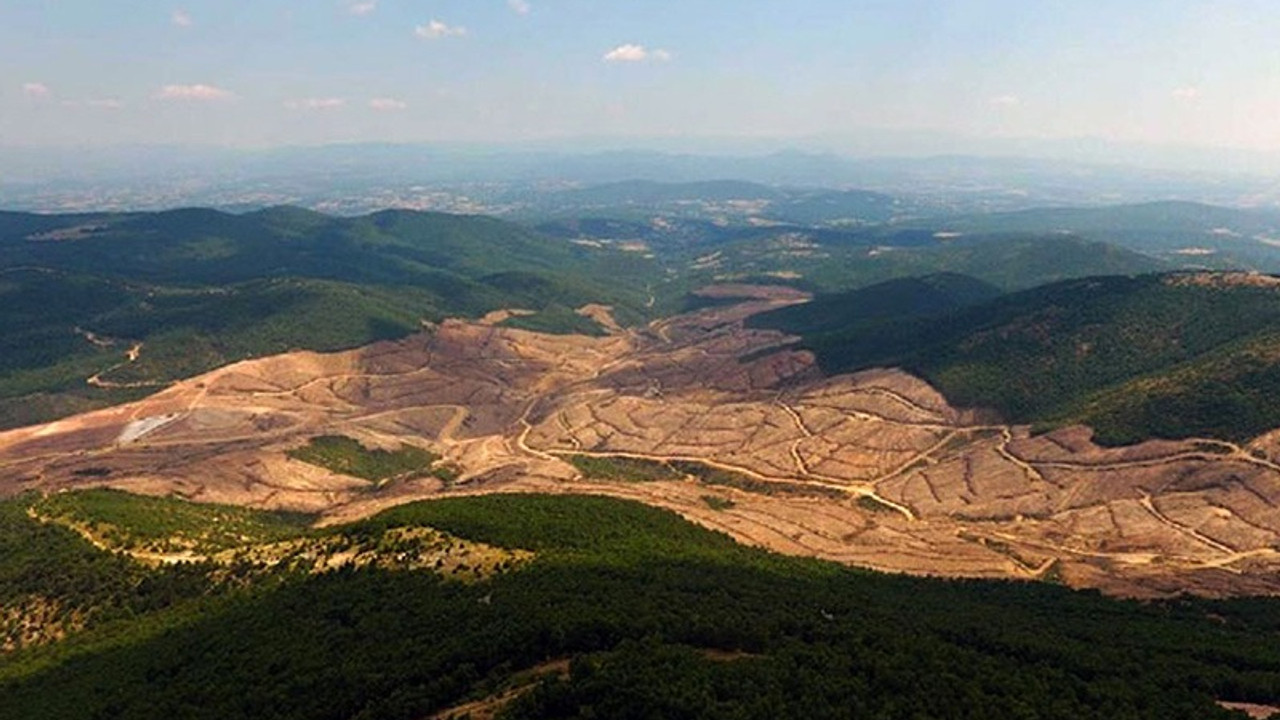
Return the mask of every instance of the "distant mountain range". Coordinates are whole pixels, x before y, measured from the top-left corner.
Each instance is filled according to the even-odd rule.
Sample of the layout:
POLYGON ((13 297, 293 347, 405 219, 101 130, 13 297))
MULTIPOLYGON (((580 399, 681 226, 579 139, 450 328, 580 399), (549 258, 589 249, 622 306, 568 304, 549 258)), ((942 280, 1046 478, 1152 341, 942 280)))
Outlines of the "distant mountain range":
POLYGON ((940 211, 984 211, 1174 199, 1240 206, 1280 206, 1280 197, 1268 174, 1239 174, 1224 163, 1206 163, 1201 170, 1172 169, 1134 157, 1130 166, 1118 164, 1118 156, 1096 153, 1087 160, 1067 160, 1026 147, 1015 153, 943 150, 930 154, 888 156, 863 148, 839 149, 839 143, 725 145, 720 148, 610 149, 608 144, 492 146, 357 144, 251 150, 167 147, 43 149, 0 148, 0 183, 10 208, 37 210, 161 208, 187 204, 239 209, 286 203, 315 207, 357 208, 350 215, 385 208, 422 190, 454 192, 487 202, 510 193, 540 193, 566 185, 580 187, 642 180, 653 182, 709 182, 730 178, 781 187, 871 190, 917 201, 940 211))

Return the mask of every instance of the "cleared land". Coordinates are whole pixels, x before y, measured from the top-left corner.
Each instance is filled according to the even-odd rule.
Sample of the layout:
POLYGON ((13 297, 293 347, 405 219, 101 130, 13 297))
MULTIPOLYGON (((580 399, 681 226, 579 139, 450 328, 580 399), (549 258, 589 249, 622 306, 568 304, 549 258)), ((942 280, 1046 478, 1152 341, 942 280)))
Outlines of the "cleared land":
POLYGON ((774 331, 745 329, 745 317, 806 299, 786 287, 719 286, 707 294, 745 299, 602 337, 550 336, 507 327, 448 321, 425 333, 340 354, 294 353, 234 364, 181 383, 139 402, 0 434, 0 491, 102 486, 204 501, 320 513, 327 524, 363 517, 383 508, 428 496, 503 492, 588 492, 630 498, 670 509, 747 543, 884 570, 947 576, 1041 578, 1122 594, 1157 595, 1186 591, 1208 594, 1280 592, 1280 432, 1240 444, 1213 440, 1155 441, 1121 448, 1099 448, 1081 426, 1036 436, 980 411, 956 409, 924 381, 891 369, 824 378, 809 353, 792 349, 793 338, 774 331), (411 472, 376 484, 289 457, 291 452, 325 435, 350 438, 371 453, 420 447, 459 472, 455 479, 411 472), (648 462, 676 471, 620 480, 612 474, 648 462))

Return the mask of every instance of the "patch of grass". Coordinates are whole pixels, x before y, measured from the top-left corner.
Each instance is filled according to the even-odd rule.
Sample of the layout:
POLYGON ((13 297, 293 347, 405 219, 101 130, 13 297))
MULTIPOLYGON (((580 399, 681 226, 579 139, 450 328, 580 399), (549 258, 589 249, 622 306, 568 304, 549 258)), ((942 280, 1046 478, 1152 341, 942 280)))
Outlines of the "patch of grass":
MULTIPOLYGON (((311 438, 306 446, 288 451, 287 455, 291 458, 327 469, 333 472, 380 483, 394 479, 435 474, 432 467, 441 459, 439 455, 415 446, 405 445, 394 451, 367 448, 357 440, 346 436, 328 435, 311 438)), ((456 470, 441 468, 444 477, 440 479, 456 478, 456 470)))
POLYGON ((680 479, 684 475, 664 462, 625 457, 609 457, 578 455, 572 455, 565 458, 588 479, 611 481, 636 482, 647 482, 680 479))
POLYGON ((462 469, 457 466, 450 463, 437 464, 432 470, 432 475, 440 480, 447 486, 452 486, 462 474, 462 469))
POLYGON ((712 495, 703 495, 701 498, 705 504, 713 510, 722 511, 735 507, 736 503, 728 498, 712 495))
POLYGON ((792 497, 809 497, 833 499, 843 499, 847 494, 836 489, 802 483, 774 482, 756 479, 744 474, 718 468, 698 462, 684 461, 673 461, 669 464, 675 469, 692 477, 703 484, 728 487, 756 494, 792 497))

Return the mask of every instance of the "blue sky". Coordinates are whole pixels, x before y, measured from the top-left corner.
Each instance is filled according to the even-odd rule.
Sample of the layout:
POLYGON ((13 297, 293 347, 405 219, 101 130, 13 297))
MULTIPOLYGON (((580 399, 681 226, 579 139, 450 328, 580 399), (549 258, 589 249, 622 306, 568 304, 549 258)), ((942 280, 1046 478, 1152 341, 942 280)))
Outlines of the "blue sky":
POLYGON ((1280 4, 1271 0, 1204 1, 1168 0, 792 0, 206 0, 111 2, 100 0, 0 0, 0 146, 162 143, 258 146, 360 141, 512 141, 581 137, 796 137, 856 134, 867 129, 929 131, 981 138, 1095 138, 1146 143, 1280 150, 1280 4))

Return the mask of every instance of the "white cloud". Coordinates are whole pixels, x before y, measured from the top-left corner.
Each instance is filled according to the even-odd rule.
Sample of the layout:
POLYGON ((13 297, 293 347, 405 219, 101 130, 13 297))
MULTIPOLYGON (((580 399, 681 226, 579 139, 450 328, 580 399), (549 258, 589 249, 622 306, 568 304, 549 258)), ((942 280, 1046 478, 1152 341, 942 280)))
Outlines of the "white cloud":
POLYGON ((101 99, 88 99, 85 103, 89 108, 114 110, 123 108, 123 103, 119 100, 112 98, 103 98, 101 99))
POLYGON ((341 98, 305 98, 305 99, 285 101, 285 108, 301 110, 318 110, 333 109, 343 107, 347 102, 341 98))
POLYGON ((41 98, 49 96, 51 92, 47 86, 39 82, 27 82, 22 85, 22 90, 23 94, 29 97, 37 97, 41 98))
POLYGON ((189 13, 182 9, 178 9, 172 12, 171 18, 172 24, 178 27, 187 28, 193 26, 193 21, 189 13))
POLYGON ((407 103, 397 99, 391 98, 374 98, 369 101, 369 107, 374 110, 379 111, 395 111, 407 109, 407 103))
POLYGON ((455 26, 450 26, 445 23, 433 18, 427 25, 420 25, 415 28, 414 33, 418 38, 430 40, 438 39, 448 37, 459 37, 464 36, 468 33, 465 27, 455 26))
POLYGON ((1174 89, 1171 93, 1171 97, 1176 100, 1190 101, 1198 99, 1200 93, 1199 88, 1192 86, 1182 86, 1174 89))
POLYGON ((353 15, 363 16, 370 14, 376 10, 377 6, 377 0, 367 0, 360 2, 355 2, 349 6, 349 12, 353 15))
POLYGON ((1000 95, 990 99, 990 104, 997 107, 1017 107, 1021 105, 1022 101, 1018 96, 1009 94, 1000 95))
POLYGON ((160 89, 154 96, 159 99, 170 100, 192 100, 205 101, 224 100, 233 97, 232 93, 224 89, 204 84, 195 84, 193 85, 167 85, 160 89))
POLYGON ((623 44, 612 49, 603 56, 604 62, 639 62, 652 61, 665 62, 672 59, 671 53, 663 49, 648 50, 645 46, 637 44, 623 44))
POLYGON ((526 15, 530 13, 531 9, 530 3, 526 0, 508 0, 508 5, 511 10, 521 15, 526 15))

